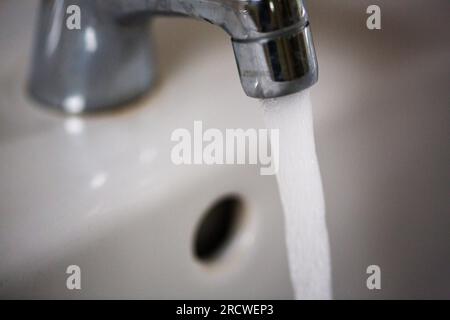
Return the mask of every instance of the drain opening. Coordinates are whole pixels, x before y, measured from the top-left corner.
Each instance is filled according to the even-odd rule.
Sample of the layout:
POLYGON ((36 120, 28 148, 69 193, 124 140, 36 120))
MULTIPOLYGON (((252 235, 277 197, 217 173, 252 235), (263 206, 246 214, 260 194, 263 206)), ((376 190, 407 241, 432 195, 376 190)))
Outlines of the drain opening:
POLYGON ((243 207, 242 200, 236 196, 228 196, 217 201, 210 209, 208 209, 200 222, 194 237, 194 254, 201 262, 210 262, 218 257, 229 244, 236 232, 242 215, 243 207))

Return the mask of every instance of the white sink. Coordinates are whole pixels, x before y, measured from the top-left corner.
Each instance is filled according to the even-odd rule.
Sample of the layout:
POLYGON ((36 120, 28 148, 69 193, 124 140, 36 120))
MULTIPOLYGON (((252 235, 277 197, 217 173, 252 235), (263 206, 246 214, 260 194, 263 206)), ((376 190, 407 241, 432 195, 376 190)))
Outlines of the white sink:
MULTIPOLYGON (((134 105, 112 113, 79 118, 69 117, 42 108, 23 95, 37 1, 10 1, 0 2, 0 232, 0 298, 292 298, 292 292, 287 268, 281 208, 274 177, 261 175, 255 166, 174 166, 170 160, 171 133, 175 128, 192 127, 194 120, 202 120, 207 127, 236 128, 264 127, 258 101, 246 97, 241 89, 230 42, 226 34, 210 25, 185 19, 158 19, 153 27, 159 55, 161 81, 149 95, 134 105), (193 253, 194 234, 206 210, 221 197, 237 193, 244 201, 243 219, 232 234, 224 251, 214 261, 202 262, 193 253), (82 269, 82 290, 66 289, 66 267, 77 264, 82 269)), ((422 1, 329 1, 312 2, 309 7, 320 68, 320 82, 312 89, 317 145, 326 195, 333 270, 334 297, 339 298, 373 298, 448 297, 450 293, 450 260, 448 182, 449 91, 450 45, 442 36, 449 27, 448 1, 435 1, 436 5, 424 6, 422 1), (370 31, 365 28, 365 9, 370 3, 382 6, 382 31, 370 31), (366 267, 372 264, 380 265, 382 272, 382 291, 369 291, 366 287, 366 267), (423 14, 434 23, 416 23, 423 14)))

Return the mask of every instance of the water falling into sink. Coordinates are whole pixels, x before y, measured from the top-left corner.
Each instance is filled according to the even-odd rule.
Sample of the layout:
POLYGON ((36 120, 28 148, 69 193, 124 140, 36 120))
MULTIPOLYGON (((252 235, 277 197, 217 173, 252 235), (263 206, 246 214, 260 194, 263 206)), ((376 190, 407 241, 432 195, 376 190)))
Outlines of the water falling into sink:
POLYGON ((277 176, 278 183, 285 215, 285 227, 289 266, 296 299, 331 299, 331 271, 328 236, 325 218, 325 208, 320 173, 315 148, 311 102, 308 89, 299 93, 275 99, 263 100, 265 120, 268 128, 280 130, 280 137, 279 146, 280 150, 279 169, 277 176))

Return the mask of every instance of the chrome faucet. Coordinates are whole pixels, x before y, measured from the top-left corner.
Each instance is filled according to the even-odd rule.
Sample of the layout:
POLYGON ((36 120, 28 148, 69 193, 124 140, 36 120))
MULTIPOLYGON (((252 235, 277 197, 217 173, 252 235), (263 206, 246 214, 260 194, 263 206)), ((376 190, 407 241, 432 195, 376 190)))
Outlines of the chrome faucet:
POLYGON ((230 35, 243 89, 248 96, 258 98, 271 98, 286 95, 305 89, 317 81, 317 63, 307 13, 301 0, 91 0, 42 0, 28 91, 35 99, 46 105, 58 108, 70 113, 94 111, 118 106, 144 94, 153 85, 155 74, 153 55, 146 18, 156 15, 179 15, 192 17, 212 23, 221 27, 230 35), (66 8, 71 5, 77 5, 81 10, 81 30, 69 30, 66 26, 66 8))

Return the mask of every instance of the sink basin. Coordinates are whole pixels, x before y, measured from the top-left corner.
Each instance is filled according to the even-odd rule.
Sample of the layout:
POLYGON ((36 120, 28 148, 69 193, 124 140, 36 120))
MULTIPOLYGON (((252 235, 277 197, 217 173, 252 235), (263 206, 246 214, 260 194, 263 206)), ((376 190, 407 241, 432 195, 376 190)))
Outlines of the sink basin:
MULTIPOLYGON (((274 176, 260 176, 257 166, 176 166, 170 161, 171 133, 175 128, 192 128, 194 120, 202 120, 205 126, 215 128, 264 128, 258 100, 247 98, 241 88, 229 39, 222 31, 211 25, 182 18, 156 19, 152 25, 158 50, 160 80, 154 90, 140 100, 117 111, 84 117, 66 116, 39 106, 24 94, 37 1, 6 1, 0 3, 0 244, 0 298, 256 298, 292 298, 285 248, 282 210, 274 176), (197 233, 211 207, 232 194, 243 203, 238 218, 214 258, 206 260, 196 255, 194 250, 197 233), (72 264, 81 267, 81 290, 68 290, 66 268, 72 264)), ((450 27, 448 1, 434 1, 437 5, 424 7, 420 1, 330 1, 310 2, 309 6, 320 69, 320 81, 312 90, 317 148, 324 184, 331 247, 334 298, 448 298, 450 285, 450 262, 448 182, 449 91, 450 45, 441 35, 450 27), (377 2, 382 9, 382 30, 370 31, 365 27, 366 7, 377 2), (366 286, 366 267, 379 264, 382 272, 382 290, 368 290, 366 286), (415 24, 424 16, 430 17, 432 24, 415 24)))

